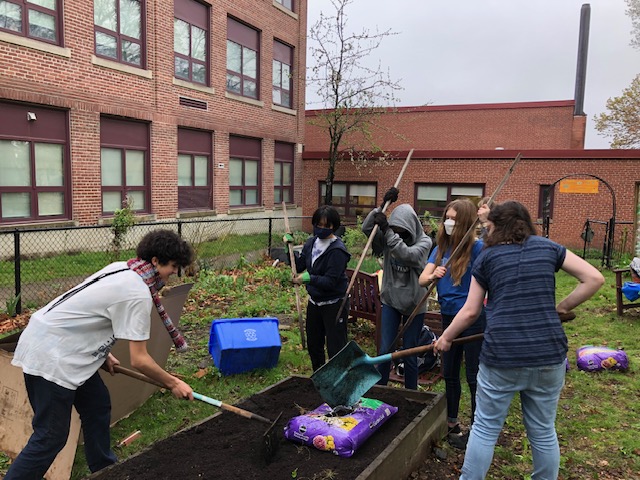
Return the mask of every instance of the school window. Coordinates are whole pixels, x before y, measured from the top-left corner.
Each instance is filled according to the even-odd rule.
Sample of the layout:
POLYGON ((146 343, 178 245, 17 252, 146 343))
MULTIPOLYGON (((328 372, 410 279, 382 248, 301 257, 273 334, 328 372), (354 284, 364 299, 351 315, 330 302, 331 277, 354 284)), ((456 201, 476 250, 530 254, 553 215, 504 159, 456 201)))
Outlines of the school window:
POLYGON ((546 212, 550 219, 553 219, 554 195, 555 188, 555 184, 553 189, 550 185, 540 185, 539 190, 538 213, 537 218, 544 220, 545 216, 545 201, 547 204, 548 211, 546 212))
POLYGON ((293 203, 293 178, 294 156, 294 145, 280 142, 275 142, 275 149, 274 176, 274 203, 277 205, 283 202, 288 203, 293 203))
POLYGON ((274 104, 289 108, 292 108, 292 89, 293 83, 292 78, 293 48, 278 41, 274 41, 273 52, 273 74, 272 78, 273 88, 272 100, 274 104))
POLYGON ((67 125, 68 121, 67 111, 47 109, 18 104, 0 103, 0 172, 0 223, 25 222, 69 218, 70 178, 67 125))
POLYGON ((231 93, 255 99, 258 99, 259 85, 259 32, 256 30, 231 18, 228 18, 227 25, 227 91, 231 93))
POLYGON ((102 213, 111 214, 123 207, 127 199, 131 202, 133 210, 139 212, 148 212, 150 203, 149 130, 147 123, 101 118, 101 173, 102 195, 102 213))
POLYGON ((61 4, 60 0, 0 0, 0 30, 57 45, 61 45, 61 22, 62 16, 60 12, 61 4))
POLYGON ((212 136, 210 132, 179 128, 178 133, 178 210, 195 210, 204 209, 208 210, 212 209, 211 164, 212 136))
MULTIPOLYGON (((376 184, 358 183, 334 183, 332 187, 332 206, 336 208, 341 215, 353 219, 359 216, 364 217, 376 206, 376 184)), ((320 188, 320 194, 319 205, 325 204, 326 184, 321 181, 320 188)))
POLYGON ((294 10, 294 0, 274 0, 278 3, 284 7, 292 11, 294 10))
POLYGON ((174 74, 176 78, 204 85, 209 85, 208 63, 209 59, 209 7, 192 0, 175 0, 174 5, 174 74))
POLYGON ((143 0, 94 0, 94 16, 95 50, 96 55, 102 57, 122 63, 144 68, 145 62, 144 20, 145 16, 143 0))
POLYGON ((257 139, 231 136, 229 140, 230 159, 229 174, 229 204, 231 207, 246 206, 256 206, 261 205, 261 193, 260 189, 261 181, 261 141, 257 139))
POLYGON ((426 210, 433 217, 441 217, 447 205, 452 201, 461 198, 467 198, 475 204, 484 196, 484 185, 463 184, 459 185, 435 184, 418 184, 416 187, 415 209, 418 216, 422 216, 426 210))

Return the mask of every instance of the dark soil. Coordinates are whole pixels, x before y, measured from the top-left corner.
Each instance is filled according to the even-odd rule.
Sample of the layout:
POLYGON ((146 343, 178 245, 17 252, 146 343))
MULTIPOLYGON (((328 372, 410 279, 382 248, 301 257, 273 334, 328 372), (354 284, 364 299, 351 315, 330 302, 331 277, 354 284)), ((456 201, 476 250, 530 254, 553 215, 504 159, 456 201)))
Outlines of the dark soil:
POLYGON ((374 461, 380 454, 424 408, 426 404, 407 400, 398 389, 376 389, 367 395, 397 407, 399 412, 392 416, 351 458, 342 458, 327 452, 297 445, 285 439, 281 432, 288 419, 318 407, 322 401, 310 380, 299 378, 278 385, 265 392, 252 396, 238 406, 269 418, 274 418, 283 411, 282 417, 278 425, 279 449, 268 465, 261 455, 262 436, 268 425, 225 412, 197 425, 158 442, 138 455, 95 474, 91 479, 112 480, 177 478, 184 479, 291 479, 354 479, 374 461))

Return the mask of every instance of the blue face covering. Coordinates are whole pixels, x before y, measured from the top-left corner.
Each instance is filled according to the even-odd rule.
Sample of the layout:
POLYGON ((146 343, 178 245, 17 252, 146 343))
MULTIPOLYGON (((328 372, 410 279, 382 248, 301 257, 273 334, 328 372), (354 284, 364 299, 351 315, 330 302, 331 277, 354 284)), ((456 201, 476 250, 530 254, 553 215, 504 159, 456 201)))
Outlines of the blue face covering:
POLYGON ((333 229, 329 228, 314 226, 313 230, 313 234, 319 238, 321 239, 325 239, 332 235, 333 233, 333 229))

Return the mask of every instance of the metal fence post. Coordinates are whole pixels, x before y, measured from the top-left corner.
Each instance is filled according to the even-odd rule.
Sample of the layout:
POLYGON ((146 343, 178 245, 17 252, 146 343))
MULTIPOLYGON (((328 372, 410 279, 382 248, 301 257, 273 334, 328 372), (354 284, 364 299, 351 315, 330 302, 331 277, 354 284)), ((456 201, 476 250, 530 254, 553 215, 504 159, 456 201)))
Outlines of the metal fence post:
POLYGON ((14 232, 14 274, 15 294, 17 299, 16 308, 16 313, 22 313, 21 294, 21 273, 20 269, 21 265, 20 260, 21 255, 20 252, 20 237, 19 230, 16 229, 14 232))
POLYGON ((268 230, 268 255, 271 255, 272 239, 273 217, 269 217, 268 230))

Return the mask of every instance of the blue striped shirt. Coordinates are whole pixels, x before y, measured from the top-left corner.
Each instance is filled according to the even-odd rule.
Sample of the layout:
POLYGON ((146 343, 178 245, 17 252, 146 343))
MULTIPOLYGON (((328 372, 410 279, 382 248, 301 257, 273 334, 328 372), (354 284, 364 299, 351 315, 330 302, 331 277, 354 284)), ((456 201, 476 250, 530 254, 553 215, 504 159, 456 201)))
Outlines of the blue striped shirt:
POLYGON ((531 236, 522 244, 503 244, 486 248, 477 259, 473 271, 474 278, 488 293, 486 311, 487 323, 480 361, 498 368, 532 367, 562 363, 566 357, 568 342, 555 307, 555 274, 565 261, 566 248, 541 236, 531 236))

